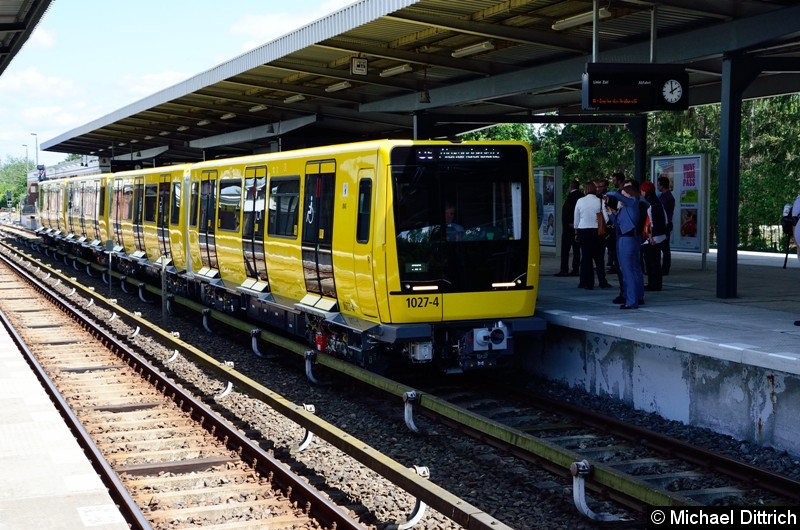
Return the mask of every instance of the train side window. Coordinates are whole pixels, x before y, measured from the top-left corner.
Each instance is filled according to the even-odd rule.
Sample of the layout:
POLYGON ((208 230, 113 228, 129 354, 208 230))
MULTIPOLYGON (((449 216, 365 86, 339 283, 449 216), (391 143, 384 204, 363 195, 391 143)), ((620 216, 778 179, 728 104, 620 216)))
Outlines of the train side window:
POLYGON ((99 203, 98 218, 104 218, 105 214, 106 198, 106 185, 100 185, 99 192, 99 203))
POLYGON ((198 223, 199 201, 199 182, 192 182, 191 186, 190 215, 190 221, 189 223, 191 227, 197 227, 198 223))
POLYGON ((170 224, 174 226, 179 224, 180 220, 181 187, 181 183, 177 182, 174 182, 172 188, 172 204, 170 212, 170 224))
POLYGON ((144 191, 144 187, 143 183, 138 182, 134 184, 133 197, 133 220, 134 224, 141 224, 142 220, 142 207, 144 191))
POLYGON ((202 233, 209 234, 214 234, 216 230, 216 212, 215 205, 216 201, 217 183, 216 181, 217 171, 204 171, 202 177, 202 182, 200 196, 199 226, 202 233))
POLYGON ((156 218, 157 195, 157 186, 154 184, 149 184, 145 187, 144 210, 144 222, 155 222, 156 218))
POLYGON ((298 231, 299 177, 283 178, 274 178, 270 180, 269 188, 268 209, 268 236, 287 236, 296 237, 298 231))
POLYGON ((359 183, 358 208, 356 232, 356 239, 358 243, 365 243, 369 242, 371 213, 372 179, 362 179, 359 183))
POLYGON ((220 182, 220 192, 218 204, 218 225, 221 230, 234 231, 238 231, 240 222, 242 205, 242 179, 222 179, 220 182))

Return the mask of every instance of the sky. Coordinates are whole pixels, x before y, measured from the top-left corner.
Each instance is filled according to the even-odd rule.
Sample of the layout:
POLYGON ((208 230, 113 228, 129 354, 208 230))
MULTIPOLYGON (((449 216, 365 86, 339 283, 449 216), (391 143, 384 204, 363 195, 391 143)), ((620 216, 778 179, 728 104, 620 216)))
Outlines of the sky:
MULTIPOLYGON (((0 77, 0 164, 27 157, 37 163, 36 146, 168 87, 172 86, 354 2, 354 0, 232 0, 225 2, 205 0, 54 0, 28 40, 0 77)), ((38 151, 38 164, 52 165, 64 160, 67 154, 41 151, 41 146, 38 151)))

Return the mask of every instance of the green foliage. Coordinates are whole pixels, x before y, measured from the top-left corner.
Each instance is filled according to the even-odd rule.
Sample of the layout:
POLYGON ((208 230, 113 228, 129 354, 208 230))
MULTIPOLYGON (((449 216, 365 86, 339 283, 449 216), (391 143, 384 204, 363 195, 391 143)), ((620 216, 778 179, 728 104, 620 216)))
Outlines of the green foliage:
POLYGON ((16 158, 8 155, 5 161, 0 164, 0 207, 9 207, 14 206, 20 202, 24 203, 27 195, 27 172, 34 169, 34 163, 22 157, 16 158), (12 193, 12 204, 7 204, 6 199, 9 189, 12 193))

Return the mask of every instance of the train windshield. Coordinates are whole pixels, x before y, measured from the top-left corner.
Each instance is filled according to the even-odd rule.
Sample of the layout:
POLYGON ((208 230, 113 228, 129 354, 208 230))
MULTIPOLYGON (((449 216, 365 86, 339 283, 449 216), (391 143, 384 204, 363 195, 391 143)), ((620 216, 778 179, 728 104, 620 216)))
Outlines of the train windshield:
POLYGON ((528 264, 529 214, 529 154, 524 147, 517 145, 455 145, 449 146, 420 146, 395 148, 392 153, 392 179, 394 198, 394 215, 401 285, 404 291, 429 286, 443 292, 484 291, 502 289, 525 288, 528 264))

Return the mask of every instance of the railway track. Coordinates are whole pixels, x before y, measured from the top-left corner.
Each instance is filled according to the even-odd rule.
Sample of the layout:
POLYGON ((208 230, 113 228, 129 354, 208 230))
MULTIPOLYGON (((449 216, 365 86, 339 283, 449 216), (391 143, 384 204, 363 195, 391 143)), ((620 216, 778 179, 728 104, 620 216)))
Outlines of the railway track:
POLYGON ((502 392, 479 388, 473 383, 448 388, 432 385, 424 390, 369 374, 350 366, 339 366, 335 359, 320 356, 319 363, 405 400, 406 411, 435 415, 439 421, 473 435, 521 458, 544 466, 560 477, 573 479, 573 491, 594 491, 598 498, 607 497, 625 506, 618 515, 597 512, 589 508, 585 497, 573 499, 576 505, 587 516, 599 521, 616 519, 622 524, 637 524, 637 519, 648 506, 731 505, 797 502, 798 483, 787 477, 773 474, 731 459, 720 459, 712 452, 706 455, 683 443, 619 422, 613 422, 590 411, 585 417, 595 417, 593 431, 588 426, 593 422, 581 420, 578 410, 558 411, 558 403, 533 403, 529 397, 509 396, 507 383, 502 392), (415 395, 408 400, 409 390, 415 395))
POLYGON ((437 420, 475 436, 486 437, 487 429, 480 426, 491 423, 496 434, 493 443, 524 458, 543 463, 543 453, 552 457, 545 464, 555 472, 566 473, 565 462, 573 460, 568 468, 576 483, 583 478, 588 489, 604 492, 633 509, 644 511, 649 505, 668 506, 748 506, 797 504, 800 499, 800 481, 745 462, 721 455, 714 449, 709 449, 659 433, 628 421, 623 421, 573 403, 543 396, 532 390, 510 385, 508 380, 491 382, 484 378, 453 386, 430 385, 425 391, 461 411, 460 419, 454 420, 451 414, 432 414, 437 420))
POLYGON ((116 496, 135 503, 124 510, 155 528, 184 528, 193 527, 235 529, 280 528, 345 528, 358 529, 363 527, 240 433, 201 402, 152 369, 142 358, 98 328, 47 303, 34 288, 6 268, 0 268, 0 308, 19 342, 24 344, 50 382, 49 386, 61 396, 58 400, 67 405, 92 445, 92 454, 103 459, 97 466, 108 466, 114 473, 107 476, 116 488, 125 487, 116 496))

